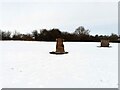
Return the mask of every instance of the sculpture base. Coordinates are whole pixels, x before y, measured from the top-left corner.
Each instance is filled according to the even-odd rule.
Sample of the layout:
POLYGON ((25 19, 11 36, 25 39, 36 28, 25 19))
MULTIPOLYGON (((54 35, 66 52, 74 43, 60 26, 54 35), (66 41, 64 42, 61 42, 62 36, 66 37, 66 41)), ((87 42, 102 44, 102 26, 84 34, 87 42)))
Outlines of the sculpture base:
POLYGON ((103 48, 101 47, 111 48, 113 46, 98 46, 96 47, 103 48))
POLYGON ((52 54, 68 54, 68 52, 57 52, 56 52, 53 51, 48 53, 52 54))

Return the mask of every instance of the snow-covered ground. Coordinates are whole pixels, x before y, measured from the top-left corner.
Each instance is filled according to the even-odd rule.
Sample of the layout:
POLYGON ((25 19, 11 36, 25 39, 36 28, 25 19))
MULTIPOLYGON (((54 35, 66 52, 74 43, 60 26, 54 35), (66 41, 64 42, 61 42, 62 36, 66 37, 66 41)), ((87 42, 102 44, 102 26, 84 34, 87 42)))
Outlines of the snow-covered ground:
POLYGON ((113 47, 109 48, 102 48, 96 46, 100 46, 100 43, 86 42, 64 42, 65 50, 69 52, 68 54, 61 55, 57 55, 49 54, 50 51, 55 51, 56 42, 43 42, 15 41, 0 41, 0 54, 2 58, 0 60, 2 65, 0 65, 1 70, 2 74, 0 80, 2 80, 2 87, 5 88, 117 88, 118 86, 118 44, 116 43, 111 43, 109 44, 113 47))

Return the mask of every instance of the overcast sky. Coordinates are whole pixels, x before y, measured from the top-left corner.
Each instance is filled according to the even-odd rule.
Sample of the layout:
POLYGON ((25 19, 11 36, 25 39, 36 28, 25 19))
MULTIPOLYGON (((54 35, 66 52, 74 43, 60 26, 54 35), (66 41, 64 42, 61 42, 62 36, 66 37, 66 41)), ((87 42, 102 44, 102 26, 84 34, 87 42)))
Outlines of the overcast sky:
POLYGON ((12 2, 10 2, 6 0, 5 0, 1 2, 0 3, 0 29, 4 31, 9 31, 7 30, 14 32, 15 30, 22 33, 29 33, 34 30, 39 30, 44 28, 49 29, 55 28, 59 28, 61 31, 74 32, 77 27, 82 26, 83 26, 91 31, 90 34, 94 34, 92 35, 99 34, 105 34, 109 35, 112 33, 118 33, 118 3, 119 2, 110 0, 109 3, 107 0, 103 2, 96 2, 95 0, 87 2, 89 1, 85 0, 85 2, 78 2, 77 0, 73 1, 68 0, 62 1, 58 1, 52 0, 51 2, 46 0, 41 0, 41 2, 36 1, 38 0, 23 1, 18 1, 12 0, 12 2))

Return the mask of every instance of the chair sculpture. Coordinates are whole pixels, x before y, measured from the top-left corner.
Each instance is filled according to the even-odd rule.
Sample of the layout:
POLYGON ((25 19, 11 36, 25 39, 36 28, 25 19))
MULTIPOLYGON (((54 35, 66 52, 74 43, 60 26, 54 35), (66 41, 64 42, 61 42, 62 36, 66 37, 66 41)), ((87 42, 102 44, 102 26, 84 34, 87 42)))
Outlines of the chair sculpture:
POLYGON ((110 43, 109 45, 109 40, 101 40, 101 47, 109 47, 110 43))
POLYGON ((63 43, 64 39, 60 38, 57 38, 56 41, 56 51, 54 52, 55 51, 49 53, 52 54, 67 54, 69 52, 65 52, 64 48, 64 44, 63 43))

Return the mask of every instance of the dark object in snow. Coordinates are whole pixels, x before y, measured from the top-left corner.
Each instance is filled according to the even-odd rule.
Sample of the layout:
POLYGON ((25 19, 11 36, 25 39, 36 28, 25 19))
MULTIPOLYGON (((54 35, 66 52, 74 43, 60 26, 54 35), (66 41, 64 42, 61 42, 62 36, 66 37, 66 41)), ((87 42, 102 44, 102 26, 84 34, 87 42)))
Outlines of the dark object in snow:
POLYGON ((64 44, 63 43, 64 39, 60 38, 57 38, 56 41, 56 51, 54 52, 55 51, 49 53, 52 54, 67 54, 69 52, 65 52, 64 48, 64 44))
POLYGON ((22 70, 19 71, 22 72, 22 70))
MULTIPOLYGON (((107 48, 112 48, 112 46, 108 46, 110 47, 105 47, 107 48)), ((104 48, 104 47, 98 46, 96 47, 103 48, 104 48)))
POLYGON ((11 70, 14 70, 14 68, 11 68, 11 70))
POLYGON ((109 40, 101 40, 101 47, 109 47, 110 43, 109 45, 109 40))
POLYGON ((67 54, 69 52, 56 52, 52 51, 54 52, 50 52, 50 54, 67 54))

